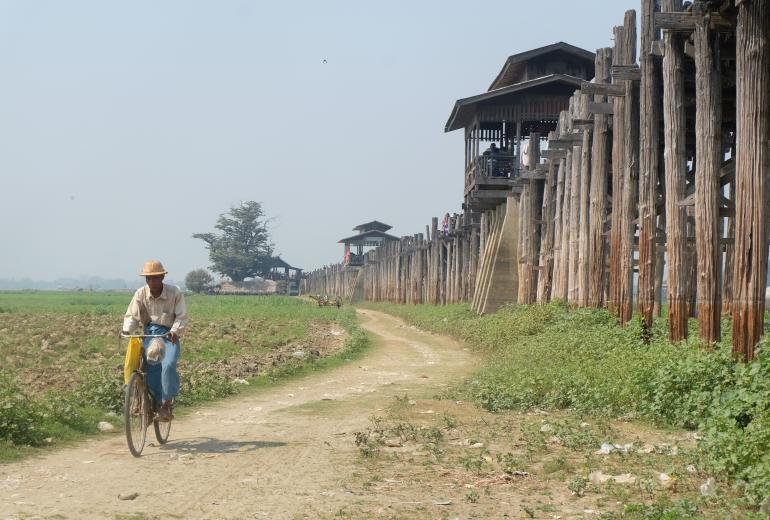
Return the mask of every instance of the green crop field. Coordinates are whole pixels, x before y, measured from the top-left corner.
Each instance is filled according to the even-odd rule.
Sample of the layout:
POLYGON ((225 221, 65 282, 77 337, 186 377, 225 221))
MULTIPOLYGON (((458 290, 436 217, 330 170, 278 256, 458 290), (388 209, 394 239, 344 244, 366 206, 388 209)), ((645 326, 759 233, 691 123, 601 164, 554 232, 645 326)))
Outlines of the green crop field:
MULTIPOLYGON (((0 292, 0 460, 14 458, 34 446, 42 446, 96 431, 96 425, 105 414, 119 412, 122 400, 123 362, 126 341, 117 338, 131 293, 43 292, 0 292)), ((179 403, 183 405, 223 397, 237 392, 245 379, 254 382, 270 380, 351 356, 367 343, 365 335, 357 327, 353 308, 318 307, 302 299, 276 296, 192 296, 187 297, 190 323, 182 341, 180 368, 182 387, 179 403), (298 350, 303 352, 301 358, 294 355, 298 350)), ((114 415, 110 422, 120 421, 114 415)))

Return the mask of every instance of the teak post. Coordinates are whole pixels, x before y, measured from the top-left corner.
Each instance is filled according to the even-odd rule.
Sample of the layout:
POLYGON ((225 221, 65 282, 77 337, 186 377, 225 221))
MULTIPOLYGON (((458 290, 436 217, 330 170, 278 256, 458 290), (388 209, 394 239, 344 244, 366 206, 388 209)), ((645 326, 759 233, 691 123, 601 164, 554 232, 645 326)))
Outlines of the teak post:
POLYGON ((770 2, 766 1, 741 1, 739 7, 736 40, 736 117, 735 197, 736 215, 732 316, 733 320, 733 351, 737 358, 748 361, 753 358, 755 346, 759 341, 763 331, 766 277, 768 254, 768 140, 770 136, 770 40, 770 2))
POLYGON ((641 47, 639 59, 641 72, 640 95, 639 196, 638 212, 639 228, 639 248, 638 309, 643 321, 643 325, 648 332, 651 327, 654 315, 657 265, 656 240, 657 231, 656 210, 658 201, 659 135, 661 101, 659 93, 660 83, 660 63, 651 53, 652 43, 658 40, 658 32, 654 27, 655 0, 642 0, 641 19, 641 47))
MULTIPOLYGON (((685 209, 679 204, 684 197, 686 185, 685 125, 683 61, 684 57, 683 42, 681 36, 669 30, 663 30, 663 73, 664 135, 665 147, 664 156, 666 203, 666 228, 668 267, 667 292, 668 296, 669 340, 675 342, 687 339, 688 304, 687 299, 687 262, 685 219, 685 209)), ((681 0, 662 0, 663 12, 680 12, 682 4, 681 0)))
MULTIPOLYGON (((590 218, 589 243, 589 272, 588 305, 592 307, 601 307, 604 303, 604 292, 606 281, 606 240, 605 233, 606 227, 609 163, 609 138, 608 115, 595 112, 593 138, 591 152, 590 218)), ((595 61, 595 77, 597 83, 607 83, 609 79, 609 74, 612 49, 608 48, 597 49, 595 61)), ((606 97, 602 95, 595 95, 593 100, 597 103, 602 103, 606 101, 606 97)))
MULTIPOLYGON (((620 138, 624 140, 620 166, 623 175, 619 222, 620 226, 620 260, 617 298, 619 322, 623 325, 632 319, 633 303, 633 261, 635 226, 634 222, 638 198, 639 168, 639 107, 638 86, 633 80, 624 80, 625 94, 620 101, 623 106, 623 119, 622 130, 623 134, 620 138)), ((624 65, 633 65, 636 60, 636 11, 630 10, 625 13, 623 35, 622 60, 624 65)))
POLYGON ((698 2, 694 5, 700 15, 697 21, 694 35, 696 75, 696 110, 695 217, 695 232, 697 256, 697 313, 701 338, 709 344, 719 341, 721 309, 720 286, 721 258, 719 226, 719 204, 721 197, 720 181, 722 158, 722 99, 721 90, 719 48, 715 35, 710 28, 710 19, 705 2, 698 2))
MULTIPOLYGON (((621 254, 621 237, 625 224, 620 220, 623 188, 623 162, 625 158, 624 146, 625 142, 625 119, 624 114, 625 104, 621 97, 615 97, 613 101, 612 138, 612 195, 611 202, 609 252, 609 297, 607 302, 610 312, 618 314, 620 300, 621 254)), ((615 26, 614 31, 613 65, 619 65, 624 63, 626 54, 623 47, 625 43, 624 27, 620 26, 615 26)), ((612 83, 620 85, 618 81, 613 78, 612 83)))

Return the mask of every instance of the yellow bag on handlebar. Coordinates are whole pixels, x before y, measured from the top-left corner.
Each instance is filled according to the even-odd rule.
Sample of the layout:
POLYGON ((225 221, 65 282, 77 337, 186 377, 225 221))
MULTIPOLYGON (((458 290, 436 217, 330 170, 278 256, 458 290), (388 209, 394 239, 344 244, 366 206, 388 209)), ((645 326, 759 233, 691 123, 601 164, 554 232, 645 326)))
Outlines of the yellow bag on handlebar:
POLYGON ((125 356, 124 369, 124 384, 127 384, 133 372, 139 369, 141 357, 142 341, 140 338, 130 338, 129 341, 125 356))

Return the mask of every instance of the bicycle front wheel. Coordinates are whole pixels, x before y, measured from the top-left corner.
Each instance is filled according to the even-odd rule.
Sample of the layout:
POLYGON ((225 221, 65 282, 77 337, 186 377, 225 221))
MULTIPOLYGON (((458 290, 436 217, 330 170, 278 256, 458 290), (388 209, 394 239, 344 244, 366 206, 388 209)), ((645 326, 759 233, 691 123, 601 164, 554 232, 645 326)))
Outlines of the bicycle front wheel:
POLYGON ((134 373, 130 378, 125 390, 124 414, 125 430, 128 446, 132 455, 136 457, 140 456, 145 443, 149 412, 149 399, 144 379, 140 373, 134 373))

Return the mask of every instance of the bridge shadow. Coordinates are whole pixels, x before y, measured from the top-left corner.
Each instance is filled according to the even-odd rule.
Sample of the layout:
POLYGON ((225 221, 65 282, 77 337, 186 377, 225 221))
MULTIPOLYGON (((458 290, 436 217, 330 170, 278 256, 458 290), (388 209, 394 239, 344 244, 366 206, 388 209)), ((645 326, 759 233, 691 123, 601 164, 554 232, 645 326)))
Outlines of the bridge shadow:
POLYGON ((285 446, 286 442, 268 441, 239 441, 218 439, 209 437, 203 438, 185 439, 171 440, 165 444, 158 446, 161 451, 173 451, 187 453, 213 453, 217 454, 254 452, 259 449, 285 446))

